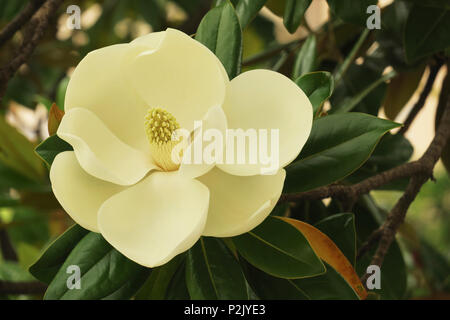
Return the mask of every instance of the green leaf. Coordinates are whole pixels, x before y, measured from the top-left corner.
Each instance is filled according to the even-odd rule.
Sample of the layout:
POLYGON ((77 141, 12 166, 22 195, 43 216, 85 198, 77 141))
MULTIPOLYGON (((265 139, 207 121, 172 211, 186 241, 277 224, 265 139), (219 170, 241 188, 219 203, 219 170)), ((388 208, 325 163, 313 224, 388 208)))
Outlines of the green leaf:
MULTIPOLYGON (((397 166, 407 162, 411 157, 413 153, 413 148, 410 142, 405 137, 398 135, 387 134, 382 138, 371 156, 365 164, 345 180, 353 184, 357 183, 378 173, 384 172, 397 166)), ((382 190, 398 190, 396 189, 404 190, 403 186, 408 183, 408 179, 402 179, 386 185, 382 186, 382 190)))
POLYGON ((340 213, 328 217, 318 222, 315 227, 327 235, 335 243, 350 262, 355 266, 356 256, 356 234, 354 217, 354 213, 340 213))
POLYGON ((376 89, 389 80, 393 78, 397 75, 396 71, 392 71, 371 83, 356 95, 352 97, 348 97, 343 100, 340 104, 334 107, 330 110, 330 113, 338 113, 349 112, 353 110, 357 106, 366 98, 376 89))
POLYGON ((296 58, 293 71, 293 79, 296 79, 301 76, 307 73, 314 71, 317 63, 316 58, 317 46, 316 35, 310 35, 304 43, 301 48, 296 58))
POLYGON ((73 150, 72 146, 60 138, 56 135, 51 136, 36 147, 35 151, 44 162, 50 167, 52 164, 56 156, 60 153, 66 151, 71 151, 73 150))
POLYGON ((59 270, 70 253, 80 240, 89 233, 89 231, 76 224, 70 228, 59 237, 49 246, 38 260, 29 268, 29 272, 35 277, 41 281, 49 284, 56 275, 59 270))
POLYGON ((34 153, 34 146, 27 138, 17 131, 17 129, 8 124, 3 116, 0 116, 0 163, 10 168, 24 176, 32 180, 40 181, 44 172, 42 164, 34 153))
POLYGON ((379 79, 383 77, 382 70, 378 70, 368 63, 364 63, 363 65, 352 64, 344 75, 339 83, 335 82, 336 86, 333 95, 330 100, 333 109, 346 108, 350 102, 353 104, 351 107, 353 111, 366 113, 374 115, 378 115, 381 106, 386 94, 387 84, 384 83, 384 80, 381 84, 379 79), (354 102, 360 101, 355 107, 354 102), (351 101, 350 100, 355 97, 355 100, 351 101), (365 92, 364 96, 360 94, 363 93, 365 92))
POLYGON ((190 298, 188 290, 186 284, 186 273, 185 262, 182 262, 171 281, 169 286, 167 290, 166 300, 189 300, 190 298))
POLYGON ((136 295, 136 300, 161 300, 165 299, 169 286, 171 281, 178 269, 180 265, 183 261, 184 256, 179 255, 174 258, 170 261, 164 265, 156 268, 152 269, 150 276, 148 279, 136 295))
POLYGON ((50 300, 103 299, 129 299, 139 288, 145 280, 149 273, 149 269, 143 267, 128 259, 112 247, 100 234, 91 232, 82 238, 68 256, 47 289, 44 299, 50 300), (67 281, 71 274, 67 273, 68 266, 79 266, 81 273, 81 289, 68 290, 67 281))
POLYGON ((314 121, 312 130, 308 140, 297 160, 286 168, 287 174, 284 193, 301 192, 306 191, 341 180, 359 168, 369 158, 382 136, 390 130, 400 126, 396 123, 360 113, 348 113, 325 116, 314 121))
POLYGON ((223 300, 232 299, 241 300, 248 299, 246 283, 243 273, 238 262, 225 245, 220 239, 203 237, 188 251, 186 265, 186 282, 191 299, 223 300))
POLYGON ((308 97, 313 107, 314 115, 316 115, 319 113, 324 102, 330 98, 333 92, 334 88, 334 80, 332 75, 328 72, 314 72, 305 74, 296 80, 296 84, 303 90, 308 97))
POLYGON ((227 1, 227 2, 209 11, 202 20, 197 30, 196 39, 197 40, 209 48, 222 62, 231 80, 240 73, 242 54, 242 33, 238 18, 234 9, 231 3, 227 1))
POLYGON ((239 19, 241 27, 243 29, 255 18, 258 13, 262 8, 266 2, 266 0, 239 0, 236 7, 236 13, 239 19))
POLYGON ((325 263, 327 270, 325 274, 314 277, 303 279, 298 279, 292 280, 293 284, 305 293, 311 300, 359 300, 358 296, 352 288, 332 267, 325 263))
POLYGON ((246 278, 257 296, 261 299, 266 300, 308 300, 309 298, 299 287, 295 285, 292 279, 288 279, 276 278, 248 264, 245 264, 246 278))
POLYGON ((291 33, 295 33, 299 26, 302 22, 306 11, 311 4, 312 0, 287 0, 285 8, 283 22, 287 29, 291 33))
POLYGON ((241 256, 254 266, 273 276, 283 278, 296 278, 309 277, 326 272, 323 264, 312 249, 306 239, 300 231, 291 225, 275 217, 268 217, 263 223, 253 230, 247 233, 233 238, 232 240, 241 256))
POLYGON ((435 8, 416 5, 411 10, 406 24, 404 37, 406 58, 407 58, 408 62, 412 63, 422 58, 444 50, 450 47, 450 9, 435 8))
POLYGON ((329 265, 325 263, 327 270, 324 274, 308 278, 300 279, 283 279, 274 277, 259 270, 247 264, 246 276, 250 284, 260 298, 266 300, 359 300, 358 296, 343 278, 329 265))
POLYGON ((372 5, 376 5, 379 0, 327 0, 329 6, 334 15, 335 15, 341 19, 345 22, 366 26, 366 22, 369 16, 367 13, 367 8, 372 5))

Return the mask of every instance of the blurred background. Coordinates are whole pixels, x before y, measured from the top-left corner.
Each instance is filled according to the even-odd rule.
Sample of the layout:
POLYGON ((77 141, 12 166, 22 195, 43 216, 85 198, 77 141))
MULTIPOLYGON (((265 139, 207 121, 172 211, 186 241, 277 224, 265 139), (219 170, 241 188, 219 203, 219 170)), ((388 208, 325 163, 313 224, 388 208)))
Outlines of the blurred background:
MULTIPOLYGON (((108 45, 129 41, 141 35, 171 27, 178 28, 189 34, 194 34, 202 17, 211 7, 213 1, 191 0, 170 1, 166 0, 106 0, 100 1, 82 0, 75 3, 81 8, 81 30, 71 30, 67 23, 69 16, 64 10, 73 3, 65 3, 30 60, 10 82, 0 108, 0 238, 3 256, 0 260, 0 279, 15 281, 32 279, 26 270, 39 256, 45 247, 73 223, 60 207, 50 190, 47 167, 34 153, 34 148, 44 139, 48 137, 48 113, 53 102, 63 111, 65 90, 70 76, 78 62, 90 51, 108 45), (9 153, 3 154, 2 148, 8 149, 9 153)), ((427 183, 410 209, 406 223, 401 232, 400 244, 406 248, 405 257, 409 270, 408 298, 447 298, 439 286, 445 287, 449 285, 450 234, 450 178, 440 162, 435 171, 436 181, 427 183), (422 238, 431 249, 423 251, 424 245, 418 246, 422 238)), ((265 6, 258 16, 244 32, 244 70, 255 68, 269 68, 284 72, 285 65, 289 63, 289 54, 280 49, 284 45, 306 38, 312 32, 317 32, 327 24, 330 18, 329 9, 326 0, 314 0, 306 15, 306 22, 292 35, 284 27, 280 13, 283 9, 282 0, 269 0, 271 11, 265 6), (270 59, 262 59, 261 53, 270 49, 278 53, 270 59)), ((406 135, 414 149, 413 159, 418 159, 434 137, 435 115, 443 81, 447 71, 445 67, 439 73, 430 97, 406 135)), ((427 78, 428 69, 413 75, 416 79, 410 89, 413 94, 400 113, 391 118, 401 122, 405 120, 427 78)), ((0 5, 0 28, 7 24, 26 4, 26 0, 1 0, 0 5)), ((372 195, 383 210, 389 211, 403 192, 374 191, 372 195)), ((0 65, 4 65, 21 42, 23 35, 19 32, 0 50, 0 65)), ((332 61, 340 57, 331 50, 327 50, 329 38, 322 45, 323 59, 332 61)), ((386 85, 376 93, 383 104, 393 89, 386 85)), ((339 38, 350 43, 355 40, 351 32, 345 33, 339 38)), ((391 4, 392 0, 383 0, 378 3, 383 8, 391 4)), ((377 116, 387 118, 384 108, 380 108, 377 116)))

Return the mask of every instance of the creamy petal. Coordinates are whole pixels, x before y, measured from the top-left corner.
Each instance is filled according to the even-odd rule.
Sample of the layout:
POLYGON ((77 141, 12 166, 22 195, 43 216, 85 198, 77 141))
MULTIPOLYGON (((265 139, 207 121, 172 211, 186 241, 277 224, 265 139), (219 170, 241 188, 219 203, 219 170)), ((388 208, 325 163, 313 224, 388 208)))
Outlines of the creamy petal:
POLYGON ((97 216, 100 206, 110 197, 124 189, 123 187, 100 180, 86 173, 80 166, 75 156, 74 152, 68 151, 58 154, 55 158, 50 171, 50 177, 53 193, 64 209, 76 223, 89 230, 95 232, 99 232, 97 224, 97 216))
POLYGON ((210 192, 210 203, 207 222, 203 235, 207 236, 222 237, 230 237, 242 234, 251 230, 261 223, 270 213, 276 204, 281 194, 285 178, 285 170, 281 169, 274 175, 259 175, 248 177, 230 175, 218 168, 214 168, 205 175, 197 179, 209 188, 210 192))
MULTIPOLYGON (((99 49, 91 52, 79 63, 70 79, 65 98, 65 112, 69 111, 75 108, 85 108, 96 114, 116 136, 124 142, 144 152, 149 153, 144 124, 144 118, 148 107, 125 79, 121 65, 131 46, 127 44, 119 44, 99 49)), ((159 37, 153 33, 151 37, 159 37)), ((150 45, 151 41, 146 41, 150 45)))
MULTIPOLYGON (((256 163, 251 165, 248 144, 245 152, 237 150, 238 142, 233 145, 227 143, 227 154, 246 156, 242 164, 237 163, 237 157, 234 161, 229 161, 225 164, 218 166, 223 170, 231 174, 247 176, 259 174, 270 174, 274 173, 294 160, 300 152, 307 140, 311 131, 313 116, 312 105, 303 91, 293 82, 288 78, 276 72, 265 70, 254 70, 243 73, 231 81, 227 90, 227 96, 223 108, 227 117, 228 129, 256 130, 258 137, 258 143, 256 163), (261 151, 259 144, 264 140, 259 132, 260 128, 267 130, 267 150, 266 154, 275 156, 265 164, 259 155, 261 151), (271 147, 271 137, 273 129, 278 130, 279 135, 278 152, 271 147)), ((273 143, 277 142, 275 134, 273 143)))
POLYGON ((116 137, 94 113, 84 108, 75 108, 67 112, 63 118, 57 132, 58 136, 73 146, 77 158, 82 168, 87 172, 97 178, 113 183, 121 185, 131 185, 141 180, 150 170, 158 168, 153 163, 150 155, 137 150, 126 144, 116 137))
POLYGON ((209 199, 209 190, 197 180, 184 178, 175 173, 155 172, 136 185, 114 196, 104 203, 99 212, 98 221, 100 230, 105 239, 119 251, 130 259, 142 265, 149 267, 154 267, 162 265, 194 245, 203 231, 207 215, 209 199))
POLYGON ((210 108, 214 106, 221 106, 225 96, 225 87, 228 81, 223 71, 223 67, 217 57, 206 47, 182 32, 169 28, 164 34, 157 49, 152 49, 142 52, 141 48, 146 41, 143 39, 135 42, 128 54, 123 67, 127 78, 150 108, 160 107, 172 113, 183 128, 191 131, 196 120, 201 120, 210 108))
POLYGON ((210 109, 201 123, 201 129, 195 130, 193 141, 185 150, 183 155, 183 159, 178 172, 187 177, 195 178, 205 174, 215 166, 218 160, 220 162, 223 157, 223 142, 226 132, 227 125, 226 118, 222 108, 218 106, 210 109))

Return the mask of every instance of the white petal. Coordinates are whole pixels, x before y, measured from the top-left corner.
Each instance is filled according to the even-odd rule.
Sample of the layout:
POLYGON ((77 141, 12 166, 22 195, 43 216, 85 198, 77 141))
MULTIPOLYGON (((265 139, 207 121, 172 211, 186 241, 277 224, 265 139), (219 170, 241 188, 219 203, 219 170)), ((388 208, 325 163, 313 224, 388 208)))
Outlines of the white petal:
POLYGON ((225 95, 225 87, 228 80, 223 73, 221 64, 217 57, 205 46, 183 33, 173 29, 167 29, 157 49, 152 49, 142 52, 138 45, 145 40, 134 44, 135 48, 131 48, 124 67, 127 78, 150 108, 160 107, 172 113, 183 128, 191 131, 196 120, 201 120, 211 107, 222 105, 225 95))
POLYGON ((175 173, 155 172, 136 185, 114 196, 104 203, 99 212, 98 222, 100 230, 105 239, 119 251, 130 259, 142 265, 149 267, 155 267, 166 263, 174 257, 190 248, 199 238, 203 231, 207 216, 209 197, 209 190, 197 180, 183 178, 175 173))
POLYGON ((85 108, 96 114, 116 136, 124 142, 144 152, 149 152, 147 139, 145 134, 144 119, 148 107, 125 79, 121 65, 124 58, 132 46, 127 44, 119 44, 92 51, 79 63, 70 79, 65 99, 65 108, 66 112, 74 108, 85 108))
MULTIPOLYGON (((241 164, 229 162, 223 165, 218 165, 221 169, 231 174, 246 176, 265 173, 264 170, 271 172, 277 172, 278 168, 284 167, 295 159, 300 152, 307 140, 311 131, 313 116, 312 105, 303 91, 293 82, 282 74, 266 70, 254 70, 242 74, 231 81, 227 90, 227 96, 223 108, 227 117, 229 129, 257 130, 267 129, 267 148, 274 157, 266 164, 262 163, 259 153, 261 149, 258 144, 258 154, 255 165, 250 163, 249 150, 245 151, 245 163, 241 164), (270 141, 273 128, 279 132, 279 152, 272 151, 270 141)), ((227 143, 227 153, 231 154, 233 148, 227 143)), ((238 155, 239 151, 235 149, 239 144, 235 143, 234 153, 238 155)), ((258 143, 264 141, 259 134, 258 143)), ((272 142, 277 142, 276 138, 272 142)), ((244 155, 241 150, 240 154, 244 155)))
POLYGON ((95 178, 84 171, 80 166, 75 156, 74 152, 68 151, 57 155, 51 167, 50 176, 53 192, 55 196, 64 209, 76 223, 89 230, 95 232, 99 232, 97 224, 97 215, 100 207, 106 199, 123 190, 123 187, 106 182, 95 178))
POLYGON ((201 123, 201 129, 196 129, 193 141, 186 149, 183 154, 183 159, 178 172, 186 177, 195 178, 205 174, 216 165, 216 160, 221 161, 223 153, 223 137, 225 137, 227 125, 226 117, 221 107, 217 106, 210 109, 201 123))
POLYGON ((140 180, 151 170, 156 168, 152 161, 150 155, 137 150, 124 143, 115 136, 95 114, 86 109, 80 108, 75 108, 66 113, 57 131, 57 135, 73 146, 75 153, 80 164, 83 169, 90 174, 100 179, 113 183, 121 185, 130 185, 134 184, 140 180))
POLYGON ((281 194, 285 178, 285 170, 281 169, 274 175, 260 175, 248 177, 230 175, 215 167, 214 169, 198 179, 208 187, 210 191, 210 203, 207 222, 203 235, 207 236, 222 237, 230 237, 242 234, 251 230, 261 223, 270 213, 276 204, 281 194))

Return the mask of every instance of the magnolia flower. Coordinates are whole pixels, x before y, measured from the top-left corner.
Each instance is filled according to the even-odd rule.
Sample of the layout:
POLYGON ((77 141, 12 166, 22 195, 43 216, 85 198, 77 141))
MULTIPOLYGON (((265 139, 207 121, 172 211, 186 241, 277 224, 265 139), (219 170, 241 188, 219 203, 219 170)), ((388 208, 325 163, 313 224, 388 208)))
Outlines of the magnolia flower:
POLYGON ((65 99, 65 115, 56 134, 71 145, 74 151, 60 153, 55 159, 51 168, 50 177, 55 196, 70 216, 84 228, 101 234, 115 248, 130 259, 144 266, 153 267, 162 265, 194 245, 201 236, 230 237, 250 231, 267 217, 280 197, 285 177, 284 167, 296 158, 308 138, 312 124, 312 106, 303 91, 286 77, 273 71, 257 70, 246 72, 230 81, 220 61, 208 48, 180 31, 169 29, 164 32, 154 33, 141 37, 129 43, 110 46, 89 53, 76 68, 70 80, 65 99), (179 128, 192 131, 195 120, 202 120, 203 128, 215 128, 222 132, 228 128, 279 129, 279 167, 273 175, 260 175, 262 164, 203 164, 175 163, 170 154, 175 144, 169 137, 179 128))

